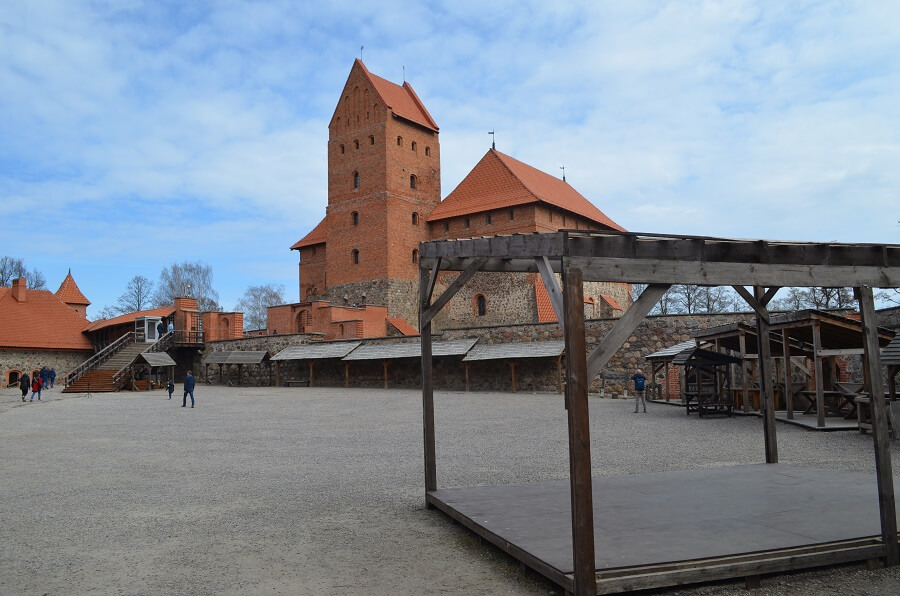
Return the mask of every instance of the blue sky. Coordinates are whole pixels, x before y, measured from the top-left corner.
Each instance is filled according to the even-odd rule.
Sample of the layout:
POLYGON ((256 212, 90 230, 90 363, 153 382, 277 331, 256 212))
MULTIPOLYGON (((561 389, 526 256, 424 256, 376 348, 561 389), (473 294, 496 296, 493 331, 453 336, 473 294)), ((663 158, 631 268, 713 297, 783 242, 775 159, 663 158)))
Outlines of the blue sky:
POLYGON ((556 176, 564 164, 567 180, 615 221, 631 231, 817 241, 900 243, 900 14, 890 2, 420 2, 239 2, 8 0, 0 4, 0 134, 0 253, 21 258, 44 274, 54 291, 69 269, 92 304, 89 317, 116 300, 130 278, 139 273, 155 281, 166 263, 196 259, 211 265, 223 308, 232 309, 248 285, 283 283, 288 301, 297 301, 297 254, 288 248, 321 219, 325 211, 327 125, 353 61, 361 52, 370 71, 400 84, 405 74, 441 128, 442 196, 446 196, 489 148, 493 129, 499 150, 556 176))

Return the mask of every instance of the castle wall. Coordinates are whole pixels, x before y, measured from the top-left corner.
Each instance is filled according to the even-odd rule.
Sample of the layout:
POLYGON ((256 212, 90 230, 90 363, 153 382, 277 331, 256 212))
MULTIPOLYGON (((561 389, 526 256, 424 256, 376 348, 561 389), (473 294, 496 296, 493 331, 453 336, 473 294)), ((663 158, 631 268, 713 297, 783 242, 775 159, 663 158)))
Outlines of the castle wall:
POLYGON ((43 367, 56 370, 57 376, 56 380, 60 386, 64 384, 64 378, 67 373, 91 357, 92 351, 76 352, 41 350, 0 350, 0 380, 5 388, 9 383, 11 373, 15 372, 20 374, 24 372, 31 376, 33 370, 39 370, 43 367))

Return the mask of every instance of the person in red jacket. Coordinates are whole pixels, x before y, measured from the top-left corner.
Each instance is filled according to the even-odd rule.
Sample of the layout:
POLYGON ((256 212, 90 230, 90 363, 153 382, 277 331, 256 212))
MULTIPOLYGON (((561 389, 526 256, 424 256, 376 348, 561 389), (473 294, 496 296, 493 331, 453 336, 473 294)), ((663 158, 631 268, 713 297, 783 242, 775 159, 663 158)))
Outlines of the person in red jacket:
POLYGON ((36 393, 39 401, 41 401, 41 397, 42 381, 40 375, 34 374, 36 375, 32 375, 32 392, 31 401, 33 401, 36 393))

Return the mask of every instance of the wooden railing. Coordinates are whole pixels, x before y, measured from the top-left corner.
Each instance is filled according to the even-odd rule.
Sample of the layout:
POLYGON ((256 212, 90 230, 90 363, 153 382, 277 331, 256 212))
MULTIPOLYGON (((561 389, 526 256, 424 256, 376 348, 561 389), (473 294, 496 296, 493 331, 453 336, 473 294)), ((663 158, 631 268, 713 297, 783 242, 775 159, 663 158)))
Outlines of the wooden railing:
POLYGON ((111 343, 84 362, 65 375, 64 383, 66 387, 88 372, 95 369, 101 364, 114 355, 126 345, 135 341, 135 332, 129 332, 111 343))

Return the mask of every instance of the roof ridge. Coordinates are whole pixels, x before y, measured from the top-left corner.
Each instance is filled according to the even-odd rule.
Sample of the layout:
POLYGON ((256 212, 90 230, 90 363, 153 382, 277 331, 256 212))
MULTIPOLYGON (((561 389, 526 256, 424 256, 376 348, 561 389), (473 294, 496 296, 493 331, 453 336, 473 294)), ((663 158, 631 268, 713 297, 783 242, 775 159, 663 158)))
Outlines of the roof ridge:
POLYGON ((439 127, 430 114, 427 109, 414 90, 409 82, 404 81, 402 87, 408 91, 416 105, 417 105, 430 124, 435 130, 439 130, 439 127))

